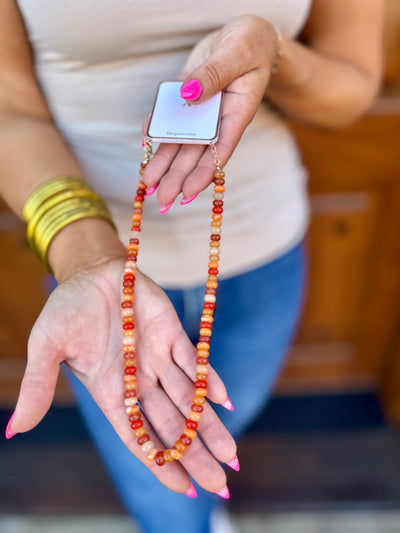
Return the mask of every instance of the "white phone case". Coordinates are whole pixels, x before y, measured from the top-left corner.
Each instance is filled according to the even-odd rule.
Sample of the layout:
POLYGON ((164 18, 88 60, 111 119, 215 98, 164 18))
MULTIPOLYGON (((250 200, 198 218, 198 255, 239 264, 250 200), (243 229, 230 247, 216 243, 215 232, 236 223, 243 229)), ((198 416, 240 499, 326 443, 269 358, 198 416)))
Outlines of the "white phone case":
POLYGON ((221 92, 215 95, 202 104, 190 104, 180 96, 181 81, 164 81, 159 85, 147 133, 148 137, 157 142, 168 143, 209 144, 217 141, 218 137, 220 120, 220 112, 222 96, 221 92))

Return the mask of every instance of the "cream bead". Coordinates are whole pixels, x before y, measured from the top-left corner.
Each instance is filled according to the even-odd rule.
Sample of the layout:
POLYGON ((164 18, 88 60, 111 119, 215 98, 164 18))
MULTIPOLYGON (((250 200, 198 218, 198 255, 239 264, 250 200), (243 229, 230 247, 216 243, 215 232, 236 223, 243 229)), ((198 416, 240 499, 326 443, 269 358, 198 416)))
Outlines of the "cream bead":
POLYGON ((221 228, 219 227, 211 227, 211 233, 214 234, 221 234, 221 228))
POLYGON ((188 416, 188 419, 198 422, 201 418, 201 414, 199 413, 194 412, 190 412, 188 416))
MULTIPOLYGON (((127 345, 134 344, 134 334, 128 337, 128 336, 123 337, 123 345, 127 345)), ((135 330, 131 330, 129 331, 133 331, 135 330)))
POLYGON ((145 453, 147 453, 154 448, 154 445, 152 441, 146 441, 141 447, 142 451, 145 453))
POLYGON ((130 397, 132 398, 126 398, 124 401, 125 406, 128 407, 135 405, 138 401, 139 400, 135 397, 130 397))
POLYGON ((196 368, 196 374, 207 374, 208 372, 208 365, 197 365, 196 368))
POLYGON ((210 303, 215 303, 216 301, 216 296, 212 294, 206 294, 204 297, 204 301, 210 303))
POLYGON ((133 308, 125 308, 121 310, 121 315, 124 316, 132 316, 134 315, 133 308))
POLYGON ((214 192, 213 197, 216 200, 223 200, 224 197, 224 193, 214 192))
POLYGON ((127 261, 125 264, 125 270, 126 272, 128 268, 136 269, 137 265, 137 263, 133 261, 127 261))

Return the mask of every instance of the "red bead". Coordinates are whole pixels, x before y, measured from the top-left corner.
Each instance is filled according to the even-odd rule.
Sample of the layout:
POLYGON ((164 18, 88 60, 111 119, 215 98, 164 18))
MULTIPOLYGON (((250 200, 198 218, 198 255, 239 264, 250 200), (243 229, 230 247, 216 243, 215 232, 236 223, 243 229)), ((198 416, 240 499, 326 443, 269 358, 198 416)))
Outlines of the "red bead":
POLYGON ((139 428, 143 426, 143 420, 138 420, 132 423, 131 424, 131 428, 134 429, 134 430, 139 428))
POLYGON ((134 285, 134 281, 129 279, 125 279, 123 282, 123 287, 133 287, 134 285))
POLYGON ((133 273, 129 272, 127 272, 126 274, 125 272, 123 279, 126 280, 130 280, 134 281, 135 279, 135 275, 133 273))
POLYGON ((202 380, 197 380, 194 385, 196 389, 197 388, 207 388, 207 382, 202 380))
POLYGON ((205 302, 203 306, 206 309, 215 309, 216 306, 215 303, 211 302, 205 302))
POLYGON ((129 261, 135 261, 137 260, 137 256, 130 253, 130 254, 127 255, 126 260, 129 261))
POLYGON ((130 330, 135 329, 135 325, 131 322, 128 322, 123 324, 123 329, 126 330, 130 330))
POLYGON ((141 412, 138 412, 134 414, 129 416, 128 418, 130 422, 134 422, 141 419, 141 412))
MULTIPOLYGON (((205 294, 214 294, 215 296, 216 292, 216 289, 212 288, 208 288, 205 290, 205 294)), ((210 327, 212 327, 211 324, 210 327)))
POLYGON ((135 238, 130 238, 129 243, 132 244, 139 244, 139 239, 135 238))
POLYGON ((133 303, 131 302, 125 301, 121 303, 121 308, 131 308, 133 307, 133 303))
POLYGON ((202 322, 200 326, 200 328, 203 328, 212 329, 212 324, 207 322, 202 322))
POLYGON ((127 391, 124 393, 124 397, 126 398, 135 397, 137 396, 136 390, 131 390, 133 391, 127 391))
POLYGON ((124 358, 127 359, 133 359, 135 356, 135 351, 126 351, 128 352, 124 352, 124 358))
POLYGON ((150 436, 147 434, 146 434, 141 437, 138 438, 137 441, 139 445, 143 445, 144 443, 149 441, 150 440, 150 436))
POLYGON ((141 231, 140 227, 136 226, 137 225, 132 225, 131 227, 131 231, 141 232, 141 231))
POLYGON ((157 465, 162 466, 166 463, 165 462, 164 454, 161 450, 160 452, 158 452, 155 458, 155 461, 157 465))
POLYGON ((217 207, 222 207, 224 202, 221 200, 214 200, 213 203, 214 206, 217 207))
POLYGON ((214 178, 213 181, 215 185, 224 185, 225 183, 225 179, 221 178, 214 178))
POLYGON ((197 357, 196 360, 197 363, 202 365, 206 365, 210 363, 209 362, 207 358, 201 357, 197 357))
POLYGON ((145 193, 145 189, 138 188, 136 192, 136 193, 138 196, 142 196, 144 199, 145 193))
POLYGON ((136 374, 137 370, 138 369, 134 366, 130 366, 132 367, 126 367, 124 371, 126 375, 127 374, 129 375, 132 374, 136 374))
POLYGON ((211 337, 209 336, 199 336, 198 342, 202 342, 209 343, 211 339, 211 337))
POLYGON ((212 208, 213 213, 218 214, 224 213, 223 212, 223 208, 221 207, 213 207, 213 210, 212 208))
POLYGON ((180 440, 187 446, 189 446, 192 442, 192 440, 184 433, 180 436, 180 440))
POLYGON ((211 240, 215 241, 219 241, 221 238, 221 236, 216 234, 213 234, 209 237, 211 237, 211 240))
POLYGON ((138 193, 135 197, 135 201, 137 201, 142 202, 144 199, 144 195, 139 195, 138 193))
POLYGON ((186 420, 186 422, 185 423, 188 428, 192 429, 196 429, 198 427, 198 423, 194 421, 190 420, 186 420))
MULTIPOLYGON (((195 412, 202 413, 204 409, 203 406, 198 405, 194 404, 191 405, 191 410, 195 412)), ((198 424, 197 423, 193 421, 190 422, 198 424)))

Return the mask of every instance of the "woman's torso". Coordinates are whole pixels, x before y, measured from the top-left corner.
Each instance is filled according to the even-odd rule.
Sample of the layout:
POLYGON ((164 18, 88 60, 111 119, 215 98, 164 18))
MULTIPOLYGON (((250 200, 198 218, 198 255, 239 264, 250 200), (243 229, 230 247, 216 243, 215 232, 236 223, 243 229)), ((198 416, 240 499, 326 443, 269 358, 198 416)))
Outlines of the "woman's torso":
MULTIPOLYGON (((84 0, 78 3, 65 0, 18 0, 34 52, 37 77, 59 127, 81 164, 87 179, 97 191, 107 199, 123 240, 129 237, 130 207, 136 186, 137 169, 142 156, 141 141, 142 122, 152 105, 158 82, 167 79, 176 79, 192 47, 206 34, 219 28, 238 15, 253 13, 275 22, 287 36, 293 37, 300 31, 309 11, 311 0, 249 0, 245 3, 240 0, 187 2, 149 0, 145 3, 134 0, 84 0)), ((291 136, 279 116, 264 104, 248 129, 226 169, 227 176, 221 268, 223 275, 228 276, 250 269, 278 256, 298 241, 304 233, 307 221, 307 208, 304 187, 304 172, 291 136)), ((166 215, 160 216, 155 197, 146 201, 141 247, 140 267, 162 285, 172 287, 186 286, 201 283, 207 266, 208 234, 211 201, 210 191, 205 191, 191 204, 181 208, 178 201, 166 215)))

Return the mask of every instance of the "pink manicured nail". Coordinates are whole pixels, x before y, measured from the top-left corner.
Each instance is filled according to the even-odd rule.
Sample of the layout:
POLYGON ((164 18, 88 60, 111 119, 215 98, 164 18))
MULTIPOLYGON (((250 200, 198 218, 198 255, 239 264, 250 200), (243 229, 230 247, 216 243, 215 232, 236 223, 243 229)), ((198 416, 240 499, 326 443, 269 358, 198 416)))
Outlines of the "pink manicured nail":
POLYGON ((146 193, 145 193, 147 197, 151 196, 157 189, 159 185, 159 183, 155 185, 156 186, 146 188, 146 193))
POLYGON ((199 194, 196 194, 191 197, 192 198, 186 199, 188 198, 183 197, 180 203, 182 206, 186 205, 193 201, 198 195, 199 194))
POLYGON ((188 490, 184 492, 185 495, 192 498, 197 498, 197 493, 192 483, 191 486, 188 490))
POLYGON ((216 494, 225 499, 229 499, 230 498, 230 494, 227 485, 225 485, 225 487, 220 491, 216 493, 216 494))
POLYGON ((196 80, 191 80, 187 82, 181 87, 180 94, 183 99, 192 100, 197 100, 201 95, 203 90, 201 84, 196 80))
POLYGON ((229 462, 226 463, 229 467, 236 471, 239 471, 240 469, 240 464, 237 456, 235 456, 234 459, 229 462))
POLYGON ((165 214, 170 208, 172 206, 173 202, 169 203, 171 204, 165 205, 164 204, 160 206, 160 212, 161 214, 165 214))
POLYGON ((14 413, 15 414, 14 412, 10 418, 5 431, 5 436, 7 440, 9 440, 18 433, 15 432, 13 432, 10 430, 10 426, 14 417, 14 413))
POLYGON ((227 398, 227 400, 223 403, 221 405, 228 410, 233 411, 234 411, 234 407, 229 398, 227 398))

